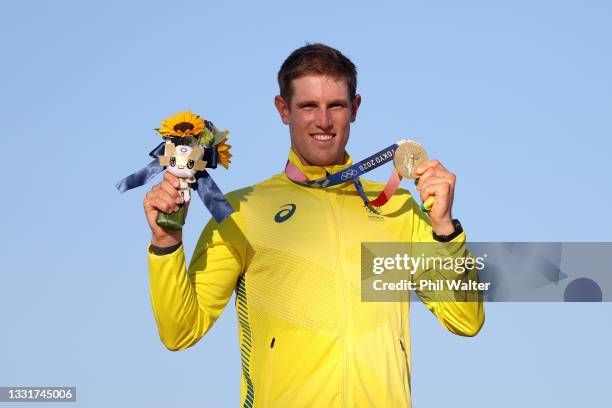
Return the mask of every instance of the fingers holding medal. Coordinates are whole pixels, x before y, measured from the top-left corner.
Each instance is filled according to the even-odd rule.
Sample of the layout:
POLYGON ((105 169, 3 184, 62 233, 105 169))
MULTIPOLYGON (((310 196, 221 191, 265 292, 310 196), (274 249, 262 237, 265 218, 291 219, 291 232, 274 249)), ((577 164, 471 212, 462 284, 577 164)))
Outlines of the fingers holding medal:
POLYGON ((394 154, 394 165, 398 172, 402 177, 414 180, 420 195, 422 203, 421 207, 423 211, 428 212, 433 224, 442 223, 451 219, 451 210, 454 194, 454 189, 456 180, 456 176, 445 168, 438 160, 430 160, 426 151, 421 144, 408 140, 399 141, 399 145, 394 154))
POLYGON ((430 217, 434 222, 439 220, 448 219, 452 219, 451 210, 454 197, 454 190, 456 182, 456 175, 447 169, 437 160, 428 160, 418 165, 415 170, 415 174, 418 178, 416 185, 417 190, 419 191, 421 200, 425 203, 433 197, 436 199, 430 209, 430 217))

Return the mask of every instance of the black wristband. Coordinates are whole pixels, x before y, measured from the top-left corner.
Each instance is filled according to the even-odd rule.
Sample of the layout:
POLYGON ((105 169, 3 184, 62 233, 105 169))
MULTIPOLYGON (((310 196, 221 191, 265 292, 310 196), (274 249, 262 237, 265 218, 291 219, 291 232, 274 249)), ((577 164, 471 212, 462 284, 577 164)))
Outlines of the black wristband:
POLYGON ((156 255, 161 256, 170 254, 174 252, 182 245, 182 241, 180 241, 176 244, 168 247, 161 247, 150 244, 150 252, 156 255))
POLYGON ((438 241, 439 242, 449 242, 451 241, 458 236, 463 232, 463 229, 461 224, 458 219, 453 219, 452 223, 455 229, 451 234, 447 235, 438 235, 434 232, 432 231, 433 236, 434 240, 438 241))

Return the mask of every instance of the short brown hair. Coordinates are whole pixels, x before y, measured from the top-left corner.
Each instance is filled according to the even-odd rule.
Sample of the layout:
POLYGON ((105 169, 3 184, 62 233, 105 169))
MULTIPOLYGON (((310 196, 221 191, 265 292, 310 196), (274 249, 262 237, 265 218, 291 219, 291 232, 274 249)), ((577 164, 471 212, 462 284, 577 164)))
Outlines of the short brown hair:
POLYGON ((355 65, 345 56, 339 51, 322 43, 313 43, 299 48, 292 52, 282 65, 278 73, 278 82, 281 96, 289 105, 293 94, 293 89, 291 85, 292 80, 308 75, 323 75, 338 79, 342 78, 346 80, 348 89, 350 103, 354 100, 356 94, 357 80, 357 71, 355 65))

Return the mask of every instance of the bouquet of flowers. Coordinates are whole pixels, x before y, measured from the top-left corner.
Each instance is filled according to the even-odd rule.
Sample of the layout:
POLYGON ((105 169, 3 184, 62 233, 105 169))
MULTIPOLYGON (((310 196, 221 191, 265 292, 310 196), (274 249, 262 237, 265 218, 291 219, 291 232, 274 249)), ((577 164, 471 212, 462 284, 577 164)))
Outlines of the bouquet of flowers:
POLYGON ((179 207, 178 211, 168 214, 160 212, 156 223, 162 227, 177 230, 181 229, 185 220, 185 203, 191 201, 190 189, 196 190, 202 200, 217 222, 221 222, 234 211, 231 206, 205 169, 214 168, 219 164, 228 169, 232 155, 229 150, 231 146, 226 143, 228 131, 220 131, 209 121, 190 111, 179 113, 163 120, 160 128, 154 130, 164 139, 149 155, 155 159, 145 167, 118 182, 115 187, 121 192, 143 185, 165 169, 179 178, 180 185, 179 192, 183 202, 179 207))

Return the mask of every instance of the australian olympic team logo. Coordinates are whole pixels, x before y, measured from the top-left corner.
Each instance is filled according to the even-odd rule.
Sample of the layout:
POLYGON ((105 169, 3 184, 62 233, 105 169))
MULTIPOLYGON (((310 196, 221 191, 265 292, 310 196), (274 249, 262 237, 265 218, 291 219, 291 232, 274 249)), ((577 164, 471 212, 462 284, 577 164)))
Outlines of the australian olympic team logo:
POLYGON ((347 180, 353 178, 358 174, 356 170, 352 169, 345 171, 341 174, 341 180, 347 180))
POLYGON ((274 219, 276 223, 281 223, 286 221, 295 213, 296 209, 296 205, 291 203, 282 206, 280 211, 276 213, 274 219))
POLYGON ((393 158, 394 154, 394 149, 389 149, 376 157, 372 159, 370 159, 359 165, 359 170, 362 172, 366 171, 366 170, 384 163, 389 160, 393 158))

